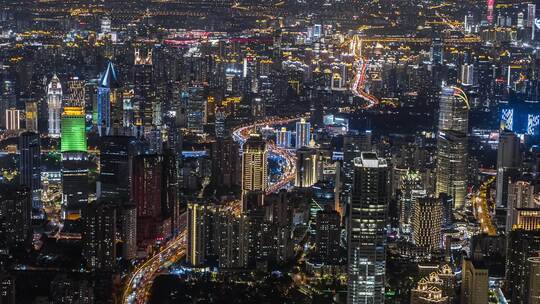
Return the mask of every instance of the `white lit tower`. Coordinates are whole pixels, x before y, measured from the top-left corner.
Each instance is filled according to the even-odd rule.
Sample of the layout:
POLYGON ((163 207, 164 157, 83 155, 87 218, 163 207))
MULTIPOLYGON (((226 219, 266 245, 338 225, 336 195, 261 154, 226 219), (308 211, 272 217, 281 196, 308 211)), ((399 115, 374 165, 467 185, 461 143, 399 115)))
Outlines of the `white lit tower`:
POLYGON ((48 118, 48 132, 50 137, 60 137, 60 124, 62 108, 62 95, 63 97, 62 87, 59 79, 56 74, 52 78, 51 82, 48 84, 47 91, 48 118))

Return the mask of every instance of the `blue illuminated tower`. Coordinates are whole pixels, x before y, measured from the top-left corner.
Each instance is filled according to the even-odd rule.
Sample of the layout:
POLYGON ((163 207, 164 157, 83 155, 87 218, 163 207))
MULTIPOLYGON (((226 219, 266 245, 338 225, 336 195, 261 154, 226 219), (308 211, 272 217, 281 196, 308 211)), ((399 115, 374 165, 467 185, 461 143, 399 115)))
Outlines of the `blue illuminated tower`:
POLYGON ((98 130, 100 135, 108 135, 110 131, 111 127, 111 96, 113 92, 112 89, 119 87, 119 85, 116 71, 112 62, 109 62, 105 71, 101 75, 98 86, 97 107, 97 124, 98 130))

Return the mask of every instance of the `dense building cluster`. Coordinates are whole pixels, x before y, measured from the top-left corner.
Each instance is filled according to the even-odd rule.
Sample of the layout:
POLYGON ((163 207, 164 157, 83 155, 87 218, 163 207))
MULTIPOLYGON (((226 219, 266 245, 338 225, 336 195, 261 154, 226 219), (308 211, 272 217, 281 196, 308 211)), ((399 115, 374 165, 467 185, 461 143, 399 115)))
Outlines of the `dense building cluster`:
POLYGON ((337 303, 360 304, 398 303, 429 304, 540 303, 540 3, 536 0, 433 1, 419 0, 309 0, 305 1, 213 0, 108 0, 3 0, 0 9, 0 303, 337 303))

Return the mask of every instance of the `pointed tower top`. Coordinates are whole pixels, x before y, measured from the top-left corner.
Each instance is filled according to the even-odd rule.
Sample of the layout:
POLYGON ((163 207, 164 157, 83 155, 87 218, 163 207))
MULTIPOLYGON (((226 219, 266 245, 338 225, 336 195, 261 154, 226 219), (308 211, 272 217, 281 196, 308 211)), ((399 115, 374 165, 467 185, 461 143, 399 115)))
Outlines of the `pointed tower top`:
POLYGON ((109 62, 106 71, 102 74, 99 82, 99 86, 101 87, 105 87, 109 88, 118 86, 118 80, 117 76, 116 71, 112 62, 110 60, 109 62))

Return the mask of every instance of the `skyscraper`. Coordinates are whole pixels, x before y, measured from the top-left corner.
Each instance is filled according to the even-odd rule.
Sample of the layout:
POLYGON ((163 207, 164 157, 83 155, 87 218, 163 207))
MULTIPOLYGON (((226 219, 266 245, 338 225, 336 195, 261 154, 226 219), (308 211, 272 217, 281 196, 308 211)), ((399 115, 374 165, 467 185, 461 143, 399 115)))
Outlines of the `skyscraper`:
POLYGON ((63 97, 62 87, 59 79, 55 74, 52 79, 47 88, 47 95, 48 117, 48 132, 50 137, 60 137, 60 124, 62 105, 62 95, 63 97))
POLYGON ((82 107, 65 107, 62 114, 61 147, 61 152, 87 152, 87 146, 85 122, 85 116, 82 107))
POLYGON ((6 110, 5 114, 6 122, 6 130, 16 132, 20 130, 21 128, 20 121, 21 123, 21 111, 15 108, 11 108, 6 110))
POLYGON ((81 208, 87 204, 89 195, 88 178, 88 156, 86 152, 74 151, 68 151, 66 152, 62 152, 62 167, 61 171, 62 181, 62 197, 64 217, 67 220, 76 220, 80 218, 81 208))
POLYGON ((74 77, 69 80, 67 84, 68 94, 65 104, 65 106, 74 107, 78 107, 85 108, 85 82, 77 77, 74 77))
POLYGON ((462 267, 462 275, 461 298, 460 303, 467 304, 488 303, 488 269, 481 262, 470 260, 464 257, 462 267))
POLYGON ((0 237, 8 246, 23 247, 30 241, 31 231, 31 194, 28 187, 19 187, 8 185, 2 185, 0 188, 0 237))
POLYGON ((465 201, 467 182, 467 148, 468 114, 469 106, 467 96, 461 89, 454 87, 443 87, 440 99, 438 131, 437 142, 437 171, 436 194, 446 193, 454 198, 454 205, 456 209, 461 209, 465 201))
POLYGON ((499 144, 497 152, 497 177, 496 200, 496 204, 498 208, 505 208, 507 207, 509 179, 516 178, 519 173, 519 166, 521 165, 520 148, 520 142, 519 138, 515 133, 506 131, 501 131, 499 137, 499 144))
POLYGON ((208 237, 206 232, 208 223, 206 218, 207 216, 207 206, 201 203, 188 203, 188 228, 187 251, 186 258, 188 263, 194 266, 198 266, 203 265, 206 261, 206 238, 208 237))
POLYGON ((365 303, 384 303, 386 260, 386 236, 387 214, 389 194, 388 175, 388 168, 386 160, 378 157, 375 152, 362 152, 360 157, 354 158, 354 177, 351 206, 349 214, 348 233, 348 304, 365 303))
POLYGON ((139 250, 144 250, 158 242, 163 240, 170 236, 172 231, 172 227, 170 211, 166 203, 165 185, 166 173, 163 163, 164 159, 163 155, 153 155, 139 155, 134 157, 133 164, 132 198, 137 207, 137 242, 139 250))
POLYGON ((439 196, 444 193, 452 197, 455 209, 461 209, 465 202, 467 182, 467 136, 463 133, 452 131, 439 131, 437 141, 437 172, 436 191, 439 196))
POLYGON ((131 162, 136 153, 135 138, 127 136, 104 136, 100 138, 100 172, 99 179, 98 196, 104 199, 120 199, 129 200, 131 196, 131 183, 132 169, 131 162))
POLYGON ((439 104, 438 131, 446 131, 451 130, 467 134, 468 130, 468 115, 469 107, 468 98, 462 90, 456 87, 443 87, 441 93, 439 104))
POLYGON ((528 285, 531 271, 535 269, 527 263, 528 259, 538 256, 538 252, 540 251, 540 230, 527 231, 520 229, 514 229, 508 233, 506 259, 506 273, 505 278, 507 281, 507 291, 505 294, 507 298, 513 303, 529 303, 527 300, 530 291, 528 285))
POLYGON ((242 164, 242 194, 244 195, 250 191, 265 191, 268 183, 268 175, 267 166, 268 166, 266 142, 257 134, 253 134, 245 143, 243 147, 242 164))
POLYGON ((28 187, 32 194, 32 208, 41 208, 41 158, 40 135, 34 132, 22 132, 19 137, 19 147, 18 147, 20 154, 20 185, 24 185, 28 187))
POLYGON ((29 131, 34 132, 38 132, 38 107, 36 102, 30 101, 25 103, 26 125, 26 130, 29 131))
POLYGON ((291 146, 291 131, 289 131, 284 127, 282 128, 276 132, 276 145, 280 147, 286 148, 290 148, 291 146))
POLYGON ((340 226, 341 216, 336 210, 322 210, 317 212, 315 223, 316 237, 316 252, 318 261, 328 265, 334 265, 339 263, 340 259, 340 226))
POLYGON ((116 206, 107 201, 98 201, 85 205, 82 209, 82 219, 84 227, 82 231, 83 247, 83 256, 86 262, 87 269, 94 271, 110 271, 114 269, 116 258, 116 206))
POLYGON ((112 127, 111 114, 115 106, 119 106, 120 100, 117 100, 117 94, 116 90, 119 86, 119 82, 116 71, 112 62, 109 62, 105 71, 101 76, 98 84, 97 107, 97 126, 100 135, 109 135, 112 127))
POLYGON ((536 256, 528 259, 529 276, 528 287, 527 285, 528 293, 528 302, 526 303, 533 304, 540 304, 540 288, 538 288, 540 285, 540 256, 536 256))
POLYGON ((297 157, 296 163, 296 168, 295 187, 310 187, 318 181, 318 159, 317 150, 309 147, 304 146, 298 149, 296 153, 297 157))
POLYGON ((305 119, 301 119, 300 121, 296 123, 296 137, 295 146, 297 149, 300 148, 304 146, 309 146, 309 143, 311 139, 311 129, 310 131, 311 126, 310 122, 306 122, 305 119))
POLYGON ((441 200, 433 197, 416 198, 412 208, 412 230, 414 243, 419 247, 424 249, 429 252, 438 249, 441 244, 441 233, 443 217, 443 206, 441 200))

